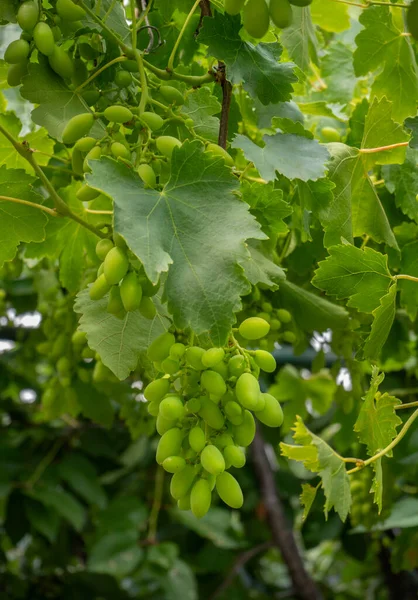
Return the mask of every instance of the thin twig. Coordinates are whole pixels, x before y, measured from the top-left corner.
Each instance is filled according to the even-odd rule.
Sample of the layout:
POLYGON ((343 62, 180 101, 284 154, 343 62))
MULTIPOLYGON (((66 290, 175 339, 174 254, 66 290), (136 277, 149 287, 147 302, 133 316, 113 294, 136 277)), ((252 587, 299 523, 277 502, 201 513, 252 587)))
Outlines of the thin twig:
MULTIPOLYGON (((405 147, 409 145, 409 141, 407 142, 401 142, 384 146, 373 148, 363 148, 359 149, 359 152, 363 154, 373 153, 377 153, 402 147, 405 147)), ((397 5, 392 5, 395 6, 397 5)))
POLYGON ((223 95, 218 140, 218 145, 225 149, 227 144, 229 115, 232 95, 232 86, 226 77, 226 69, 224 64, 220 62, 218 66, 218 80, 221 86, 223 95))
POLYGON ((0 201, 7 201, 15 203, 29 206, 29 207, 41 210, 47 213, 51 216, 55 217, 59 216, 55 210, 45 206, 32 202, 17 198, 0 195, 0 201))

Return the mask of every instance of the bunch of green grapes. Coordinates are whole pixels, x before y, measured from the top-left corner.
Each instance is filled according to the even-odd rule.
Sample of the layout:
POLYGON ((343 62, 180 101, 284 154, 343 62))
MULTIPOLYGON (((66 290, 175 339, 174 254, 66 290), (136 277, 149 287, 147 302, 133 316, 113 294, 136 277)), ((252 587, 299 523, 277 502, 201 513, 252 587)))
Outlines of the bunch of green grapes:
POLYGON ((287 309, 274 307, 269 298, 257 287, 255 287, 246 304, 245 311, 239 315, 242 318, 249 316, 256 316, 263 319, 269 323, 270 327, 268 334, 260 341, 260 348, 267 350, 273 350, 275 342, 293 344, 297 341, 295 325, 291 314, 287 309))
POLYGON ((231 15, 236 15, 243 11, 243 25, 248 34, 257 39, 264 37, 269 29, 270 19, 275 26, 282 29, 290 26, 292 22, 292 6, 303 7, 309 6, 313 0, 269 0, 269 3, 265 0, 225 0, 224 3, 225 12, 231 15))
POLYGON ((372 480, 373 474, 371 468, 365 468, 350 476, 350 488, 352 499, 352 504, 350 512, 350 518, 353 526, 362 525, 369 529, 373 525, 376 520, 376 512, 373 508, 373 496, 370 492, 372 485, 372 480))
MULTIPOLYGON (((259 371, 274 372, 277 366, 270 352, 261 349, 250 351, 241 347, 231 333, 227 346, 206 349, 195 345, 187 345, 178 341, 173 333, 167 332, 156 339, 148 348, 148 356, 160 374, 144 390, 149 413, 157 418, 156 425, 158 433, 162 436, 158 444, 156 456, 157 461, 168 472, 173 474, 170 490, 180 509, 191 510, 196 517, 203 517, 211 506, 212 492, 215 487, 220 498, 231 508, 240 508, 243 503, 243 496, 238 480, 227 470, 231 467, 240 468, 246 463, 245 449, 253 440, 256 428, 254 415, 264 424, 271 427, 279 427, 283 421, 283 413, 279 402, 269 394, 261 392, 258 380, 259 371)), ((239 333, 242 338, 253 341, 258 340, 268 334, 270 327, 268 322, 258 317, 250 317, 240 324, 239 333)))
POLYGON ((99 300, 109 293, 107 311, 122 320, 129 311, 139 310, 142 315, 148 319, 153 319, 156 314, 156 309, 152 299, 159 289, 159 284, 153 285, 147 277, 140 262, 129 252, 123 239, 119 236, 115 236, 116 245, 109 239, 103 239, 99 241, 96 247, 97 256, 102 262, 98 270, 97 277, 89 289, 90 298, 94 301, 99 300))

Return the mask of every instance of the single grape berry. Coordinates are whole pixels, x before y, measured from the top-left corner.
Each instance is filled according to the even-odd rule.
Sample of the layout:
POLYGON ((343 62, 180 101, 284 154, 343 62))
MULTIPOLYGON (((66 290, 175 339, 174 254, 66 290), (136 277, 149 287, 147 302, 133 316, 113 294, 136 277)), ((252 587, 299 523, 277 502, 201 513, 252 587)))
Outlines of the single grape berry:
POLYGON ((234 166, 234 161, 233 159, 226 150, 217 144, 211 143, 209 143, 206 147, 206 151, 217 156, 219 156, 224 159, 225 164, 231 167, 234 166))
POLYGON ((236 443, 240 446, 244 447, 249 446, 252 442, 254 438, 256 429, 255 424, 254 418, 251 412, 246 409, 243 414, 243 421, 240 425, 234 426, 234 438, 236 443))
POLYGON ((257 39, 264 37, 268 30, 269 26, 269 10, 265 0, 248 0, 243 9, 243 25, 248 34, 257 39))
POLYGON ((225 0, 224 5, 225 12, 233 16, 239 14, 243 7, 244 7, 245 1, 246 0, 225 0))
POLYGON ((228 363, 228 369, 231 376, 239 377, 245 370, 246 366, 246 362, 244 356, 240 355, 236 355, 231 357, 228 363))
POLYGON ((185 468, 186 462, 184 458, 180 456, 170 456, 165 459, 162 464, 163 468, 168 472, 173 474, 179 472, 185 468))
POLYGON ((289 0, 270 0, 269 11, 271 19, 276 26, 282 29, 289 27, 292 22, 292 9, 289 0))
POLYGON ((186 363, 193 368, 199 371, 205 369, 202 361, 203 356, 205 353, 204 349, 197 346, 192 346, 187 348, 185 353, 186 363))
POLYGON ((224 448, 223 452, 226 463, 236 468, 242 468, 246 462, 246 458, 244 450, 241 447, 233 445, 229 445, 224 448))
POLYGON ((60 46, 55 45, 54 50, 52 54, 48 56, 48 61, 52 69, 60 76, 65 79, 69 79, 72 77, 74 70, 74 66, 72 60, 66 51, 60 46))
POLYGON ((12 64, 16 64, 20 63, 25 62, 29 54, 30 48, 29 44, 25 39, 20 39, 11 42, 7 47, 4 54, 4 59, 7 63, 12 64))
POLYGON ((225 461, 223 456, 220 450, 214 445, 207 445, 202 451, 200 456, 202 465, 205 470, 210 473, 214 475, 218 475, 225 470, 225 461))
POLYGON ((243 503, 243 496, 241 488, 237 480, 228 472, 222 472, 216 479, 216 489, 223 502, 232 508, 238 509, 242 507, 243 503))
POLYGON ((127 88, 132 82, 132 77, 130 73, 125 70, 121 70, 116 72, 115 79, 115 83, 118 87, 123 88, 127 88))
POLYGON ((291 313, 285 309, 278 309, 277 312, 277 317, 282 323, 286 324, 290 322, 291 322, 292 318, 291 313))
POLYGON ((259 349, 255 351, 254 359, 258 366, 264 371, 268 373, 273 373, 276 369, 276 362, 273 356, 270 352, 263 350, 259 349))
POLYGON ((120 293, 120 289, 119 286, 112 286, 110 290, 108 302, 107 309, 106 309, 108 313, 113 315, 120 319, 124 318, 126 314, 122 301, 120 293))
POLYGON ((159 413, 165 418, 169 420, 178 420, 183 418, 185 413, 185 409, 182 401, 179 396, 168 396, 162 400, 159 406, 159 413))
POLYGON ((160 378, 162 379, 157 379, 148 384, 144 390, 144 397, 149 401, 161 401, 164 396, 168 393, 170 387, 170 383, 168 379, 160 378))
POLYGON ((30 0, 21 4, 18 10, 17 17, 17 21, 22 30, 30 32, 34 29, 35 26, 38 21, 39 13, 36 3, 30 0))
POLYGON ((140 115, 141 120, 145 122, 153 132, 161 128, 164 122, 164 121, 161 116, 155 113, 149 112, 145 112, 140 115))
POLYGON ((151 188, 155 188, 156 184, 156 176, 154 171, 150 165, 146 164, 140 164, 137 169, 137 173, 147 187, 151 188))
POLYGON ((207 370, 203 372, 201 378, 201 384, 204 389, 210 394, 221 397, 226 393, 226 385, 224 380, 220 374, 211 370, 207 370))
POLYGON ((161 361, 168 357, 170 350, 171 346, 175 343, 175 336, 167 331, 156 338, 150 345, 147 351, 148 358, 152 361, 161 361))
POLYGON ((124 307, 127 312, 137 310, 140 305, 142 297, 142 289, 137 276, 135 272, 130 272, 124 277, 120 286, 121 297, 124 307))
POLYGON ((181 142, 177 138, 170 136, 161 136, 156 139, 156 145, 159 152, 164 156, 168 158, 171 158, 174 148, 181 147, 181 142))
POLYGON ((246 339, 250 340, 254 340, 259 339, 267 335, 270 329, 269 323, 265 320, 259 317, 250 317, 245 320, 241 323, 239 327, 239 331, 240 335, 246 339))
POLYGON ((76 191, 76 196, 80 201, 84 202, 88 202, 94 199, 100 195, 100 192, 91 187, 86 184, 84 184, 76 191))
POLYGON ((28 66, 27 62, 23 62, 16 64, 11 64, 8 69, 7 74, 7 82, 10 87, 14 87, 20 85, 22 82, 22 77, 28 73, 27 66, 28 66))
POLYGON ((113 242, 109 239, 101 239, 96 245, 96 254, 99 259, 99 260, 103 261, 110 250, 114 247, 113 242))
POLYGON ((160 439, 157 447, 156 456, 157 463, 161 465, 165 459, 171 456, 175 456, 179 454, 181 449, 181 445, 183 437, 181 430, 177 428, 172 428, 162 435, 160 439))
POLYGON ((218 406, 207 397, 203 397, 201 400, 201 407, 199 411, 199 415, 211 428, 218 430, 223 428, 225 420, 222 413, 218 406))
POLYGON ((33 36, 35 44, 37 48, 40 52, 46 56, 50 56, 53 54, 55 47, 55 42, 52 30, 47 23, 43 22, 39 22, 35 27, 33 32, 33 36))
POLYGON ((154 319, 157 313, 157 310, 151 298, 147 297, 148 296, 143 296, 140 303, 139 310, 142 316, 143 316, 147 319, 151 320, 154 319))
POLYGON ((282 409, 278 401, 270 394, 266 393, 262 393, 262 397, 265 402, 264 407, 261 411, 257 411, 256 414, 257 418, 263 423, 269 427, 280 427, 283 422, 283 418, 284 418, 282 409))
POLYGON ((108 253, 104 261, 104 275, 109 284, 118 284, 128 271, 129 261, 125 252, 120 247, 114 247, 108 253))
POLYGON ((190 446, 195 452, 200 453, 205 446, 206 442, 206 437, 204 432, 201 427, 196 426, 190 429, 188 438, 190 446))
POLYGON ((204 516, 208 511, 210 507, 211 501, 211 491, 209 483, 206 479, 199 479, 193 486, 190 497, 191 509, 195 517, 200 518, 204 516))
POLYGON ((105 296, 109 291, 111 286, 110 286, 105 277, 102 273, 96 280, 89 288, 89 295, 91 300, 95 301, 99 300, 105 296))
POLYGON ((128 108, 121 106, 117 105, 113 105, 106 108, 103 114, 105 118, 109 121, 117 123, 122 123, 129 122, 133 117, 132 112, 128 108))
POLYGON ((159 89, 159 91, 165 100, 171 104, 180 105, 184 104, 184 98, 180 91, 176 88, 172 86, 166 85, 162 85, 159 89))
POLYGON ((182 498, 188 494, 196 477, 196 473, 194 467, 190 465, 186 465, 184 469, 174 475, 171 480, 170 485, 170 492, 172 496, 176 501, 182 498))
POLYGON ((202 357, 202 362, 205 367, 213 367, 223 360, 225 355, 225 351, 221 348, 211 348, 206 350, 202 357))
POLYGON ((237 381, 235 391, 238 400, 243 407, 250 410, 254 410, 256 408, 260 393, 260 389, 258 381, 251 373, 243 373, 237 381))
POLYGON ((56 10, 59 16, 65 21, 76 21, 80 20, 84 18, 86 13, 83 8, 77 5, 70 0, 57 0, 56 6, 56 10))
POLYGON ((131 153, 129 149, 123 144, 119 142, 113 142, 111 145, 111 152, 115 158, 119 158, 120 157, 130 161, 131 158, 131 153))

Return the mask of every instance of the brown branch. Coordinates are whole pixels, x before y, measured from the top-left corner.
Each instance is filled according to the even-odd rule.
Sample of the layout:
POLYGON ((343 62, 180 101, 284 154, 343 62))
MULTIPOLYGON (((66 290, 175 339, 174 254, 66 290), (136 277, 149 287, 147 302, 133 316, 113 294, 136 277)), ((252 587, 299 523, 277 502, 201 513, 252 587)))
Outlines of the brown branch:
POLYGON ((210 4, 210 0, 201 0, 200 3, 200 11, 201 9, 200 19, 194 35, 197 36, 202 26, 204 17, 211 17, 212 15, 210 4))
POLYGON ((235 578, 243 566, 256 555, 261 553, 274 546, 273 540, 271 540, 260 544, 240 554, 235 561, 227 576, 210 597, 209 600, 214 600, 224 593, 228 587, 232 584, 235 578))
POLYGON ((259 480, 261 496, 263 500, 274 543, 279 549, 283 559, 287 566, 295 592, 295 596, 302 600, 322 600, 322 596, 314 581, 306 570, 292 531, 285 516, 283 507, 276 491, 276 486, 274 478, 265 449, 264 441, 258 429, 252 447, 253 462, 256 475, 259 480))
POLYGON ((220 61, 218 65, 217 80, 221 85, 223 96, 219 130, 218 143, 222 148, 226 149, 228 133, 228 128, 229 114, 232 95, 232 86, 226 77, 226 70, 225 65, 220 61))

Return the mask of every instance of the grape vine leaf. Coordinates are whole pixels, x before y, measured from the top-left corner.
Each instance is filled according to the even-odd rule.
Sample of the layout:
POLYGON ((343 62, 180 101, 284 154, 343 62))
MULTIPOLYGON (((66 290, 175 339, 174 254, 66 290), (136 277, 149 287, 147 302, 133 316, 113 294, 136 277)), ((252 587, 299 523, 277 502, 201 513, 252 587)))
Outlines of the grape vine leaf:
MULTIPOLYGON (((49 138, 45 129, 41 128, 36 131, 26 134, 22 137, 19 136, 22 126, 20 120, 12 113, 4 113, 0 115, 0 123, 17 141, 21 142, 25 141, 35 153, 37 163, 42 166, 48 164, 50 157, 49 155, 53 154, 54 142, 51 138, 49 138)), ((34 174, 32 167, 28 162, 14 147, 4 135, 0 135, 0 164, 16 169, 24 169, 27 173, 34 174)))
POLYGON ((330 0, 315 0, 315 1, 310 8, 313 22, 325 31, 337 33, 346 30, 350 27, 350 20, 348 10, 348 5, 344 4, 337 4, 330 0))
POLYGON ((410 141, 409 146, 414 149, 418 149, 418 116, 415 117, 406 119, 404 124, 407 129, 411 132, 412 136, 410 141))
POLYGON ((260 43, 256 46, 249 42, 243 41, 240 36, 241 21, 239 16, 222 15, 215 11, 214 17, 205 17, 198 37, 198 41, 208 46, 208 55, 223 61, 226 66, 226 74, 229 81, 233 84, 242 84, 245 90, 253 97, 258 97, 263 104, 276 103, 290 100, 293 89, 292 84, 296 82, 297 78, 293 71, 294 64, 279 62, 282 52, 282 47, 277 43, 270 44, 260 43))
MULTIPOLYGON (((21 242, 40 242, 45 239, 45 230, 48 220, 45 213, 38 209, 29 206, 0 199, 0 219, 1 223, 0 234, 0 267, 4 262, 12 260, 15 256, 17 247, 21 242)), ((36 179, 19 169, 8 169, 4 166, 0 166, 0 187, 2 196, 21 199, 39 204, 43 203, 43 198, 32 189, 36 179)))
POLYGON ((104 509, 107 503, 107 498, 102 486, 100 484, 96 469, 93 463, 81 454, 72 453, 65 456, 58 468, 60 477, 79 495, 89 503, 95 504, 99 508, 104 509))
POLYGON ((394 194, 396 206, 406 215, 410 218, 418 222, 418 204, 417 200, 418 192, 418 150, 408 148, 406 154, 406 159, 404 163, 400 165, 396 165, 392 164, 383 166, 382 171, 386 186, 390 193, 394 194))
POLYGON ((309 484, 302 484, 302 492, 300 496, 300 501, 303 508, 302 520, 305 521, 310 511, 316 496, 317 491, 318 487, 314 487, 309 484))
POLYGON ((186 96, 185 104, 181 108, 186 117, 194 119, 193 130, 199 135, 213 142, 217 142, 219 129, 219 118, 213 115, 221 113, 221 105, 215 96, 212 95, 209 87, 202 87, 186 96))
MULTIPOLYGON (((128 43, 130 39, 130 29, 127 22, 125 12, 122 4, 109 0, 101 0, 101 2, 97 4, 96 13, 111 30, 118 35, 121 40, 128 43)), ((101 25, 95 22, 88 13, 82 21, 83 26, 87 26, 90 30, 96 30, 106 37, 106 32, 102 29, 101 25)))
MULTIPOLYGON (((314 96, 326 99, 327 102, 344 105, 353 100, 355 86, 357 81, 352 63, 352 50, 346 45, 339 41, 328 44, 326 52, 321 61, 321 79, 325 84, 325 89, 319 84, 314 96)), ((343 6, 342 4, 336 6, 343 6)))
POLYGON ((238 134, 233 141, 232 146, 241 149, 248 160, 254 163, 262 178, 268 181, 273 181, 276 176, 276 171, 289 179, 299 179, 303 181, 316 180, 326 175, 326 162, 329 156, 328 149, 313 139, 309 139, 305 136, 283 133, 277 133, 271 136, 263 136, 264 147, 260 147, 244 135, 238 134))
POLYGON ((381 350, 387 339, 395 317, 396 309, 396 301, 397 285, 396 282, 389 287, 389 292, 381 298, 381 304, 373 311, 374 319, 372 325, 370 334, 366 340, 361 353, 362 358, 366 358, 372 360, 377 360, 381 350))
MULTIPOLYGON (((401 292, 401 306, 405 308, 411 320, 415 321, 418 311, 418 286, 416 282, 405 280, 399 280, 398 282, 401 292)), ((407 273, 412 276, 418 277, 418 241, 413 241, 402 246, 401 263, 400 268, 403 273, 407 273)))
POLYGON ((76 531, 81 531, 85 523, 87 515, 86 511, 82 504, 72 495, 59 486, 44 483, 42 487, 38 486, 34 489, 25 493, 30 497, 40 502, 45 506, 50 507, 54 510, 73 526, 76 531))
POLYGON ((388 269, 388 257, 366 246, 363 250, 349 244, 333 246, 329 248, 329 255, 325 260, 320 262, 312 281, 314 286, 339 299, 348 299, 347 306, 355 308, 361 312, 370 313, 380 305, 381 298, 388 293, 389 287, 393 280, 388 269))
MULTIPOLYGON (((47 64, 29 63, 29 73, 24 79, 20 91, 22 96, 38 106, 32 111, 32 118, 33 122, 44 127, 52 137, 62 141, 62 132, 68 120, 79 114, 90 112, 89 108, 82 98, 67 86, 61 77, 55 74, 47 64)), ((98 119, 94 124, 89 134, 93 137, 102 138, 105 133, 104 125, 98 119)))
POLYGON ((368 168, 363 161, 361 151, 341 143, 332 143, 327 145, 331 155, 331 159, 329 163, 329 178, 335 185, 334 192, 334 200, 330 205, 327 211, 322 210, 321 221, 325 231, 325 237, 324 242, 327 247, 331 245, 340 243, 341 237, 352 243, 354 238, 366 234, 379 243, 385 243, 394 248, 399 249, 388 219, 368 174, 368 168))
MULTIPOLYGON (((50 219, 46 227, 46 240, 40 244, 31 244, 27 249, 26 253, 29 258, 39 258, 46 256, 53 258, 59 258, 59 278, 62 285, 71 292, 79 290, 85 269, 85 253, 95 257, 95 246, 97 242, 96 236, 77 222, 67 218, 50 219)), ((88 216, 82 203, 75 196, 76 188, 72 185, 65 188, 60 189, 60 195, 74 214, 88 221, 88 216)))
POLYGON ((303 72, 309 71, 311 62, 318 65, 319 59, 318 60, 319 49, 315 29, 313 25, 309 8, 307 7, 302 8, 294 6, 292 9, 292 22, 289 27, 282 30, 281 37, 281 41, 286 49, 290 57, 303 72))
POLYGON ((282 455, 294 460, 301 461, 308 470, 319 474, 326 501, 324 507, 325 516, 328 517, 328 513, 333 507, 339 515, 342 521, 346 520, 351 504, 351 497, 349 479, 344 462, 340 456, 323 440, 308 430, 300 417, 298 417, 293 429, 294 433, 293 438, 297 445, 292 445, 281 442, 280 447, 282 455))
MULTIPOLYGON (((367 446, 367 452, 369 456, 373 456, 378 452, 388 446, 397 435, 396 429, 403 422, 396 413, 395 407, 401 404, 400 400, 386 393, 381 394, 378 389, 384 378, 384 374, 379 372, 377 367, 372 367, 372 376, 369 389, 365 396, 357 419, 354 428, 358 435, 359 441, 367 446)), ((382 508, 382 492, 383 488, 382 483, 381 458, 372 464, 377 472, 372 489, 375 495, 374 498, 380 512, 382 508)), ((389 457, 393 455, 391 450, 385 455, 389 457)))
POLYGON ((248 244, 248 256, 240 263, 244 270, 247 280, 253 285, 260 283, 272 288, 277 287, 277 282, 285 279, 285 274, 283 269, 270 260, 262 251, 262 244, 250 241, 248 244))
POLYGON ((257 219, 260 224, 263 231, 269 238, 277 236, 279 234, 284 234, 289 230, 283 219, 292 214, 292 207, 283 198, 283 191, 279 189, 275 189, 273 183, 263 184, 257 182, 251 183, 244 180, 241 186, 242 199, 250 206, 250 211, 257 219))
POLYGON ((74 306, 75 312, 80 313, 79 329, 86 333, 89 346, 99 354, 103 364, 109 368, 119 380, 123 380, 136 368, 140 354, 145 352, 152 341, 167 329, 168 322, 160 305, 155 319, 149 320, 142 316, 138 311, 128 312, 123 319, 119 319, 106 311, 108 296, 96 302, 90 300, 88 290, 83 290, 77 294, 74 306))
POLYGON ((205 152, 200 141, 187 142, 173 152, 170 178, 161 192, 145 189, 139 177, 124 165, 108 158, 91 162, 93 173, 87 176, 88 183, 114 199, 114 229, 123 236, 130 248, 142 262, 149 278, 156 283, 161 272, 168 271, 165 291, 169 308, 179 328, 191 327, 197 335, 209 331, 214 344, 222 344, 231 328, 233 313, 239 309, 241 295, 248 291, 248 283, 237 265, 249 257, 244 242, 248 239, 266 239, 259 225, 249 212, 246 204, 235 198, 232 193, 237 189, 237 181, 222 159, 205 152))
POLYGON ((349 122, 349 129, 346 142, 348 146, 360 148, 362 142, 366 117, 369 109, 369 103, 367 98, 363 98, 362 101, 357 103, 354 109, 351 114, 349 122))
MULTIPOLYGON (((410 136, 404 131, 403 127, 392 119, 392 103, 384 97, 379 100, 375 98, 370 107, 365 120, 363 136, 361 146, 361 150, 378 148, 408 142, 410 136)), ((362 159, 366 167, 375 164, 383 165, 386 164, 401 164, 405 161, 406 146, 400 146, 368 155, 364 153, 362 159)))
POLYGON ((376 96, 381 99, 384 95, 393 102, 393 118, 402 123, 406 117, 415 116, 418 97, 417 65, 411 43, 407 37, 403 35, 403 22, 396 21, 389 7, 372 6, 362 11, 359 19, 364 28, 356 37, 357 48, 354 54, 354 67, 357 76, 362 76, 383 66, 374 81, 371 92, 371 97, 376 96))

